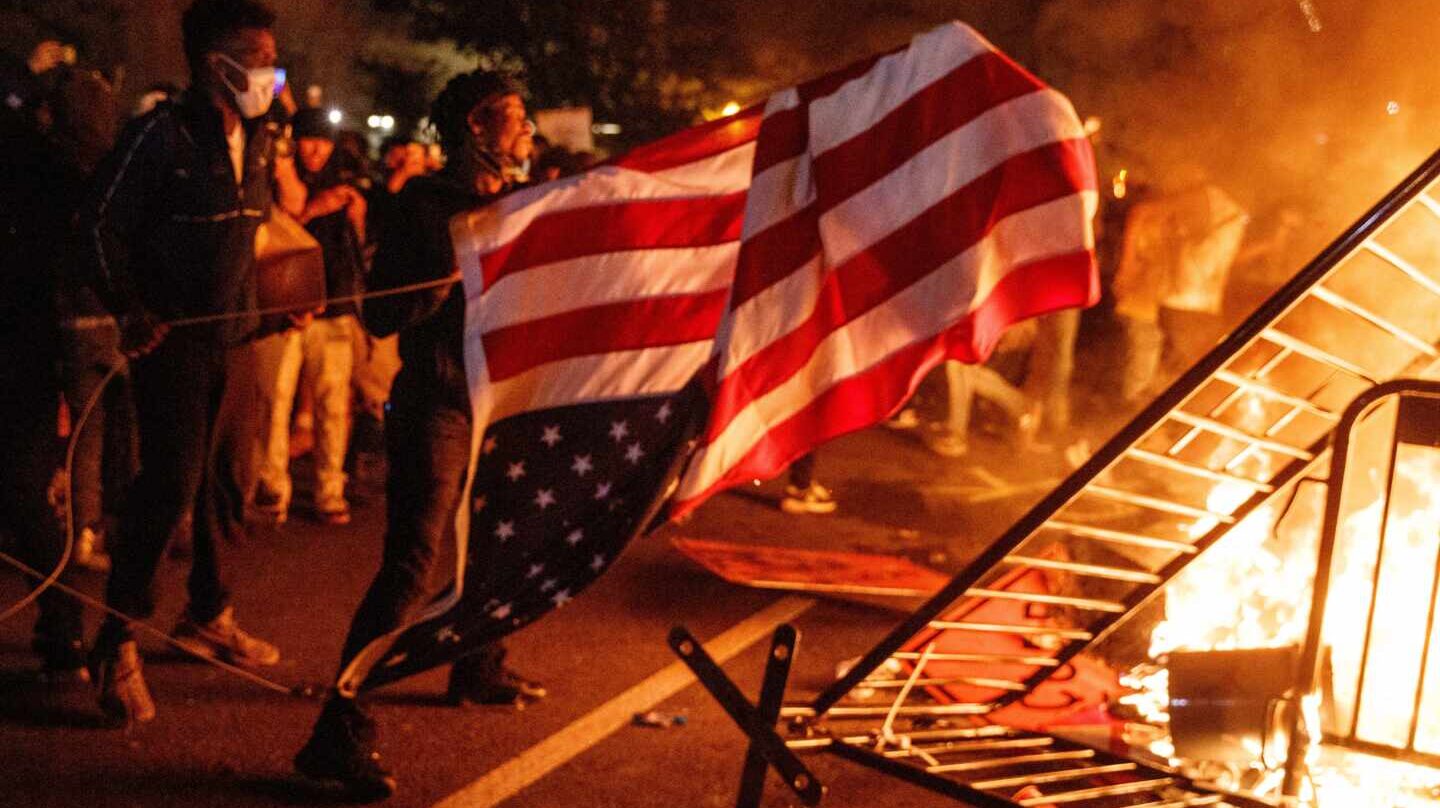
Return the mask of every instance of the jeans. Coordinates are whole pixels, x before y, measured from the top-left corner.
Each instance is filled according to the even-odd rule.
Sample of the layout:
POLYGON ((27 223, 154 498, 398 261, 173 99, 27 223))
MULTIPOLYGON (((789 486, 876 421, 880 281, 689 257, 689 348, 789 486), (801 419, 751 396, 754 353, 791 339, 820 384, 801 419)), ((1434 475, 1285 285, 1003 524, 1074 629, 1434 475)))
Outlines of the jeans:
POLYGON ((261 339, 256 343, 261 417, 259 484, 278 498, 277 510, 287 510, 294 490, 289 473, 289 441, 291 416, 298 384, 302 382, 313 392, 316 412, 315 462, 318 488, 315 500, 318 511, 342 510, 345 505, 345 480, 344 463, 349 439, 352 368, 354 360, 353 332, 359 329, 353 314, 315 320, 303 329, 293 329, 261 339))
POLYGON ((138 470, 129 374, 119 350, 119 330, 113 319, 106 317, 66 323, 62 336, 62 381, 65 397, 73 422, 77 422, 111 368, 117 364, 122 366, 93 408, 76 439, 71 478, 71 485, 76 529, 98 526, 106 512, 114 512, 138 470))
POLYGON ((1080 310, 1067 308, 1038 318, 1036 338, 1031 348, 1024 388, 1030 398, 1041 403, 1045 422, 1049 428, 1063 430, 1069 428, 1071 420, 1069 391, 1074 370, 1074 352, 1080 321, 1080 310))
POLYGON ((995 370, 985 365, 967 364, 952 360, 945 363, 945 370, 948 392, 948 411, 945 426, 950 435, 963 439, 968 433, 974 396, 979 396, 988 399, 1002 408, 1013 421, 1017 421, 1026 413, 1029 403, 1025 395, 995 370))
MULTIPOLYGON (((252 343, 227 348, 215 335, 177 331, 167 336, 157 349, 131 363, 142 465, 122 516, 116 543, 111 546, 112 570, 107 589, 107 605, 125 614, 143 619, 154 615, 153 580, 168 539, 187 511, 193 508, 193 552, 188 580, 189 616, 200 623, 216 618, 229 603, 229 593, 222 575, 219 542, 243 534, 246 487, 238 472, 247 464, 234 456, 254 445, 255 359, 252 343)), ((103 649, 130 637, 124 622, 112 617, 106 620, 98 643, 103 649)))
MULTIPOLYGON (((434 391, 414 390, 410 368, 401 368, 385 425, 388 472, 386 485, 387 521, 381 566, 355 613, 342 652, 340 670, 344 670, 369 643, 402 626, 412 609, 426 597, 441 541, 454 536, 454 523, 468 468, 471 440, 471 414, 436 402, 434 391)), ((498 670, 503 651, 499 642, 470 653, 485 658, 498 670)), ((471 546, 470 553, 482 553, 487 548, 471 546)))

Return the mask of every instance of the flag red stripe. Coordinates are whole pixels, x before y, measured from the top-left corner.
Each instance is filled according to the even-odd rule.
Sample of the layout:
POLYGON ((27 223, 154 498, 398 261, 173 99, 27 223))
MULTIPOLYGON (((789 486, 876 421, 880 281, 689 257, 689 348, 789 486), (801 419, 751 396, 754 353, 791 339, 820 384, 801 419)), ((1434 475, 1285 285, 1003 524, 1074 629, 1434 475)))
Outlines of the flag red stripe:
POLYGON ((815 396, 806 406, 768 431, 763 439, 702 492, 691 497, 677 509, 680 514, 719 491, 755 478, 770 478, 821 443, 871 425, 893 413, 912 393, 925 374, 945 358, 976 363, 1010 323, 1065 308, 1093 303, 1099 294, 1092 256, 1087 250, 1018 267, 1005 277, 978 309, 943 333, 907 346, 869 369, 841 381, 815 396))
POLYGON ((808 103, 834 93, 846 83, 863 75, 874 67, 879 60, 904 48, 898 48, 889 52, 878 54, 859 61, 840 70, 798 86, 796 90, 799 102, 796 107, 775 113, 764 119, 763 136, 757 142, 753 174, 757 175, 782 162, 798 157, 804 153, 808 144, 808 103))
POLYGON ((540 215, 513 240, 481 256, 483 283, 487 289, 507 275, 554 262, 619 251, 667 248, 689 248, 711 246, 739 239, 743 220, 746 191, 715 196, 652 200, 638 200, 568 209, 540 215))
POLYGON ((733 282, 732 310, 737 308, 815 257, 822 250, 818 226, 819 210, 812 204, 801 209, 772 227, 741 243, 738 266, 748 267, 749 271, 737 273, 733 282))
MULTIPOLYGON (((785 220, 751 237, 742 248, 742 261, 753 261, 736 277, 734 305, 738 307, 809 260, 818 248, 818 234, 808 238, 800 232, 816 218, 877 181, 938 140, 992 108, 1044 87, 997 53, 978 56, 920 92, 873 127, 818 157, 813 171, 818 195, 802 221, 785 220), (994 92, 975 92, 975 87, 994 83, 994 92)), ((1082 187, 1094 188, 1093 177, 1082 187)), ((756 150, 766 148, 763 137, 756 150)))
POLYGON ((765 119, 761 134, 757 140, 752 175, 757 176, 776 165, 798 157, 805 152, 808 138, 808 108, 802 105, 774 113, 765 119))
POLYGON ((875 124, 856 136, 816 157, 814 175, 821 211, 828 210, 881 178, 935 142, 1005 102, 1041 89, 1043 85, 1027 74, 1015 70, 1012 64, 997 53, 989 52, 971 59, 913 95, 875 124))
POLYGON ((728 290, 722 289, 699 294, 647 298, 584 308, 486 332, 482 336, 490 381, 499 382, 546 363, 583 356, 711 340, 726 309, 728 290), (576 334, 586 335, 582 341, 576 334))
POLYGON ((754 140, 758 134, 763 116, 763 106, 753 106, 731 116, 689 129, 655 142, 637 148, 614 160, 610 164, 642 172, 652 173, 674 168, 711 157, 754 140))
POLYGON ((816 347, 829 334, 888 299, 985 238, 1002 218, 1074 194, 1091 174, 1089 145, 1083 141, 1069 141, 1049 145, 1008 159, 826 275, 818 296, 817 308, 804 324, 761 349, 721 381, 709 435, 718 435, 749 398, 758 397, 782 383, 806 363, 816 347))

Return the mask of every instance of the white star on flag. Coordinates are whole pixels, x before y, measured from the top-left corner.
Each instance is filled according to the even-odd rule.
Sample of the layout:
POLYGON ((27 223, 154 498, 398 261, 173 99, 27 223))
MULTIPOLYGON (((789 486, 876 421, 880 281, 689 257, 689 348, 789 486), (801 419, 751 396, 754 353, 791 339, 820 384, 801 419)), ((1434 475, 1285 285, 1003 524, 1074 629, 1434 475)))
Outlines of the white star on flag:
POLYGON ((610 482, 598 484, 594 497, 597 500, 602 500, 608 497, 612 486, 610 482))
POLYGON ((568 590, 561 590, 550 598, 557 608, 563 606, 569 602, 572 598, 568 590))
POLYGON ((526 576, 527 579, 538 577, 545 569, 545 564, 534 564, 530 566, 526 576))
POLYGON ((577 545, 583 539, 584 534, 582 529, 575 529, 568 534, 566 538, 567 543, 573 546, 577 545))
POLYGON ((554 578, 547 578, 542 584, 540 588, 540 592, 548 592, 555 588, 558 583, 558 580, 554 578))
POLYGON ((497 526, 493 534, 503 542, 515 535, 514 521, 502 521, 497 526))
POLYGON ((511 603, 505 603, 494 610, 491 614, 492 619, 502 620, 506 618, 511 614, 513 606, 511 603))
POLYGON ((571 468, 578 476, 583 477, 590 472, 593 468, 592 456, 588 454, 575 456, 571 468))
POLYGON ((524 460, 509 464, 506 474, 507 478, 514 482, 524 477, 526 473, 524 460))
POLYGON ((610 430, 610 434, 614 440, 618 443, 624 440, 629 434, 629 429, 628 422, 624 421, 613 422, 610 430))
POLYGON ((438 642, 460 642, 461 636, 454 631, 452 626, 445 626, 436 633, 435 637, 438 642))
POLYGON ((655 420, 664 425, 667 422, 673 411, 669 402, 667 401, 659 408, 655 415, 655 420))
POLYGON ((604 556, 596 554, 593 558, 590 567, 593 571, 598 572, 604 567, 606 560, 604 556))
POLYGON ((541 442, 552 448, 561 441, 561 431, 558 425, 544 427, 541 442))
POLYGON ((628 448, 625 454, 626 459, 631 463, 638 465, 640 460, 645 454, 639 443, 635 443, 628 448))
POLYGON ((556 500, 554 493, 552 489, 540 489, 537 492, 534 502, 536 506, 543 510, 554 504, 556 500))

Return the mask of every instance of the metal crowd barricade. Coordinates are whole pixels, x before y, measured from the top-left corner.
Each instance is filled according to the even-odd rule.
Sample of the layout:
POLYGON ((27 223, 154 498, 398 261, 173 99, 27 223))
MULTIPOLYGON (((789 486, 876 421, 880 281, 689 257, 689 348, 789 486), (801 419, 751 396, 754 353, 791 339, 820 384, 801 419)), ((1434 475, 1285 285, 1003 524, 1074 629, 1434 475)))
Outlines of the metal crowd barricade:
MULTIPOLYGON (((806 769, 800 776, 792 752, 821 749, 975 806, 1082 806, 1089 808, 1267 804, 1261 800, 1202 787, 1155 761, 1141 761, 1040 733, 1016 731, 987 722, 984 717, 1023 698, 1084 650, 1100 642, 1154 598, 1167 582, 1252 512, 1328 462, 1331 437, 1347 404, 1386 379, 1429 374, 1440 357, 1440 159, 1438 151, 1356 222, 1080 467, 809 704, 787 706, 779 713, 789 739, 780 750, 781 734, 730 685, 728 709, 752 738, 752 751, 787 773, 786 780, 807 805, 823 792, 806 769), (997 602, 1023 605, 1023 619, 982 617, 997 602), (894 690, 888 703, 851 698, 859 687, 894 690), (905 674, 875 681, 882 665, 905 674), (1051 586, 1024 585, 1038 574, 1051 586)), ((716 694, 724 673, 696 668, 703 683, 716 694)), ((739 805, 758 805, 758 789, 749 788, 739 805)))

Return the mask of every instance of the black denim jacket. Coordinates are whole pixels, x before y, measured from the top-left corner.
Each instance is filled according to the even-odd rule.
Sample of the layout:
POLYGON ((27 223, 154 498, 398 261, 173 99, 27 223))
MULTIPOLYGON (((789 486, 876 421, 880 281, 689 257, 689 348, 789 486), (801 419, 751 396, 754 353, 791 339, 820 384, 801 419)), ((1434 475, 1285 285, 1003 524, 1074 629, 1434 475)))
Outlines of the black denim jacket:
MULTIPOLYGON (((236 181, 219 111, 204 98, 189 92, 176 103, 164 103, 127 125, 116 146, 98 168, 81 214, 80 235, 88 255, 92 282, 104 305, 119 317, 143 310, 162 320, 214 314, 251 312, 256 308, 255 237, 260 223, 268 217, 272 198, 274 128, 267 118, 245 122, 246 142, 242 180, 236 181)), ((232 345, 254 336, 259 319, 249 316, 198 329, 232 345)))

